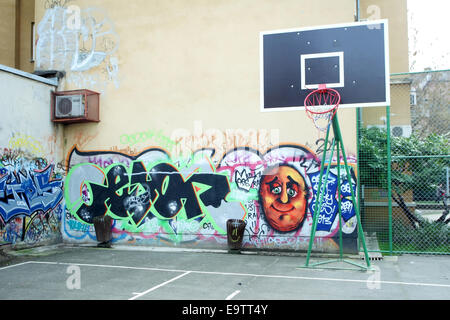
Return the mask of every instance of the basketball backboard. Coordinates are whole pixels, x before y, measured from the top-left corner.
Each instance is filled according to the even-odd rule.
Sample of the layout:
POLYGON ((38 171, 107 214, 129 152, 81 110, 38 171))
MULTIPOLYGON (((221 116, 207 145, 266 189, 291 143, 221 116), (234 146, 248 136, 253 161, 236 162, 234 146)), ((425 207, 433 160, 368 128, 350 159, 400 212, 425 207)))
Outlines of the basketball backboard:
POLYGON ((361 22, 294 29, 260 32, 261 104, 261 111, 280 111, 303 110, 305 97, 314 89, 318 88, 319 84, 323 84, 338 91, 341 97, 339 108, 356 107, 386 106, 390 104, 389 50, 388 41, 388 25, 387 20, 378 20, 361 22))

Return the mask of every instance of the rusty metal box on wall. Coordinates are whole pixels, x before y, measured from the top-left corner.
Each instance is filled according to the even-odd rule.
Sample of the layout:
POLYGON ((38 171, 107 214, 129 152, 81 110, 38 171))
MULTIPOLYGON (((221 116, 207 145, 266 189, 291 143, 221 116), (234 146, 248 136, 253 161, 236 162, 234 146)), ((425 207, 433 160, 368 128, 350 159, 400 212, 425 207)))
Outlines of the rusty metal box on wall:
POLYGON ((65 123, 100 122, 99 113, 100 93, 85 89, 79 89, 81 90, 60 91, 52 92, 51 101, 51 118, 52 122, 65 123))

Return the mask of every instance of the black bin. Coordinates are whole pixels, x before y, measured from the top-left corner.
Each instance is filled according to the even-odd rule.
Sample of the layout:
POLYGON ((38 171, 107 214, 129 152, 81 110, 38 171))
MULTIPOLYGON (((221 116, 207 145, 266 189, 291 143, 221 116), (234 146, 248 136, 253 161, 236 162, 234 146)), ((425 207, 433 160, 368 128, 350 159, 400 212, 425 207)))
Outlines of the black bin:
POLYGON ((109 216, 99 216, 93 218, 93 221, 97 239, 98 243, 99 241, 98 247, 105 247, 110 248, 111 246, 112 234, 112 218, 109 216))
POLYGON ((240 252, 242 245, 246 223, 245 221, 238 219, 230 219, 228 220, 227 221, 227 238, 229 251, 232 253, 236 252, 240 252))

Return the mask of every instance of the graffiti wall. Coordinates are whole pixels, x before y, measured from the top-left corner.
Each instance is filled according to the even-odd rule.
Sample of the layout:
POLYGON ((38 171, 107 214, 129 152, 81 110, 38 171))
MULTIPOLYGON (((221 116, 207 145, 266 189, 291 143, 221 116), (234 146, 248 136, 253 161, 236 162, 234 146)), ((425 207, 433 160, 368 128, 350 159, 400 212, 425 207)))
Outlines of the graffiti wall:
MULTIPOLYGON (((243 219, 246 223, 243 246, 247 248, 304 250, 308 245, 318 184, 320 162, 316 154, 305 146, 288 144, 277 146, 263 152, 247 147, 231 149, 218 158, 214 149, 200 149, 188 158, 175 159, 164 149, 150 148, 135 156, 117 152, 105 151, 87 152, 73 148, 67 158, 68 173, 64 185, 66 210, 63 220, 63 237, 69 241, 82 242, 95 241, 95 231, 92 224, 94 217, 108 215, 114 219, 113 230, 113 242, 131 244, 200 247, 227 247, 227 219, 243 219)), ((342 218, 339 222, 337 200, 337 166, 332 164, 326 190, 324 204, 319 214, 316 245, 319 250, 332 251, 336 249, 338 226, 342 225, 344 236, 354 242, 356 235, 356 220, 350 190, 356 186, 354 174, 350 184, 343 175, 341 188, 342 206, 342 218)))
MULTIPOLYGON (((227 220, 240 219, 246 222, 243 244, 245 248, 301 250, 308 246, 317 194, 320 163, 319 157, 326 148, 323 139, 312 146, 315 134, 307 117, 279 114, 275 116, 264 115, 257 109, 259 67, 258 32, 271 29, 270 24, 287 25, 298 23, 298 15, 290 14, 290 9, 273 21, 273 3, 266 1, 258 7, 258 15, 248 3, 237 7, 225 1, 219 5, 201 1, 195 4, 180 2, 174 5, 169 1, 144 1, 131 5, 103 0, 38 0, 36 6, 35 69, 66 71, 59 87, 63 90, 86 88, 101 93, 101 123, 67 125, 62 136, 64 155, 60 158, 52 156, 48 148, 40 148, 35 142, 45 139, 41 128, 30 130, 8 127, 8 139, 20 132, 29 137, 29 146, 45 161, 39 168, 29 165, 34 158, 27 156, 25 166, 14 168, 4 165, 3 220, 10 221, 10 230, 18 230, 16 237, 26 238, 17 226, 37 212, 44 221, 50 212, 60 220, 62 240, 75 243, 97 243, 93 222, 96 217, 109 216, 113 221, 113 244, 227 248, 227 220), (30 182, 37 191, 33 193, 22 185, 30 182), (281 138, 301 144, 282 144, 281 138), (183 127, 194 122, 193 132, 183 127), (211 128, 203 130, 202 120, 211 128), (28 206, 17 208, 21 200, 28 206), (141 12, 151 13, 151 20, 141 12), (234 128, 224 129, 230 123, 234 128)), ((331 166, 330 178, 327 182, 324 205, 319 215, 316 249, 336 252, 338 229, 342 226, 346 243, 356 244, 356 221, 349 195, 357 180, 344 181, 338 192, 336 161, 323 165, 331 166), (342 219, 337 212, 338 194, 342 197, 342 219)), ((353 137, 354 112, 343 111, 344 136, 353 137)), ((334 20, 347 19, 349 10, 341 8, 334 20)), ((315 19, 308 15, 301 23, 312 25, 315 19)), ((295 4, 303 12, 305 4, 295 4)), ((24 101, 28 106, 35 101, 24 101)))
POLYGON ((21 152, 4 149, 0 161, 0 244, 24 242, 29 245, 54 238, 59 238, 61 217, 64 207, 62 202, 63 196, 62 188, 63 184, 62 177, 54 174, 54 165, 48 164, 46 160, 41 158, 31 159, 21 152))
POLYGON ((33 245, 48 241, 61 241, 60 224, 65 207, 64 202, 63 185, 64 171, 58 169, 57 164, 63 156, 62 143, 62 130, 57 125, 53 125, 50 120, 50 92, 55 87, 21 75, 15 75, 12 70, 7 72, 0 70, 0 93, 2 97, 0 104, 1 115, 0 119, 0 245, 16 245, 20 244, 33 245))

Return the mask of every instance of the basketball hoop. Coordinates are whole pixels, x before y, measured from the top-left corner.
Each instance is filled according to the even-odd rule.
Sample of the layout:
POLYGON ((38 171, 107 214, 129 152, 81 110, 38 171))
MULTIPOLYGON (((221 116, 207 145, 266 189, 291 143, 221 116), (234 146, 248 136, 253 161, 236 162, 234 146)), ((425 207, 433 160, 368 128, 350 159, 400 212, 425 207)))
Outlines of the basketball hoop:
POLYGON ((316 128, 323 132, 327 131, 329 124, 333 118, 337 111, 340 101, 340 95, 335 89, 328 88, 324 85, 319 85, 319 88, 315 90, 308 94, 304 101, 304 104, 308 117, 313 120, 313 122, 316 128))

